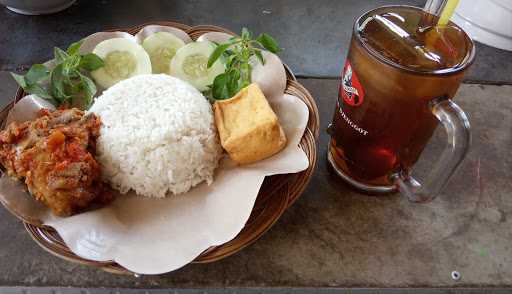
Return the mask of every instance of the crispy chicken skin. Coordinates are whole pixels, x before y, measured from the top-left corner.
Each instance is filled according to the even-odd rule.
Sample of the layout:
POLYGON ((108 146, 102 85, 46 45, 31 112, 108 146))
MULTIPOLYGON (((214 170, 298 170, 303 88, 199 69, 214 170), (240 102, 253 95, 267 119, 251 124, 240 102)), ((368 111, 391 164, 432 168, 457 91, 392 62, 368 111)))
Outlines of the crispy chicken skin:
POLYGON ((6 170, 8 175, 25 181, 30 192, 36 199, 46 204, 56 216, 68 216, 87 208, 92 204, 103 204, 112 201, 112 194, 105 189, 101 180, 101 173, 99 164, 94 159, 96 140, 99 135, 100 119, 93 114, 85 115, 83 111, 73 108, 73 109, 50 111, 42 109, 38 119, 18 124, 13 122, 4 131, 0 132, 0 162, 6 170))

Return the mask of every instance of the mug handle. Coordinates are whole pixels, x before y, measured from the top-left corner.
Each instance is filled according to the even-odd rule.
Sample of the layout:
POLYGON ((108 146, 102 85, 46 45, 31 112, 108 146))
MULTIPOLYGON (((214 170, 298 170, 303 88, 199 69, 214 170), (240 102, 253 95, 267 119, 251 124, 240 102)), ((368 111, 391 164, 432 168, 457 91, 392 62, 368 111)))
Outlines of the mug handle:
POLYGON ((394 183, 400 193, 406 195, 411 202, 427 202, 435 198, 442 190, 463 160, 467 153, 471 143, 470 124, 467 116, 461 108, 450 99, 442 98, 429 101, 429 106, 433 114, 442 124, 446 130, 448 146, 444 150, 442 154, 424 183, 422 184, 412 177, 408 172, 402 171, 392 176, 394 183))

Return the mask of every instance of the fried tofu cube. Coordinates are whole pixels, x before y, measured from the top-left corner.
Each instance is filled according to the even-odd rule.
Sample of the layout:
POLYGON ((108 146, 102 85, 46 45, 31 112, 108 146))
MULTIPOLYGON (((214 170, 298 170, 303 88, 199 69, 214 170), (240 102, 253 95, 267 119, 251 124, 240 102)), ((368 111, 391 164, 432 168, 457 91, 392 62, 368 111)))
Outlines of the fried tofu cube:
POLYGON ((246 164, 255 162, 269 157, 275 154, 284 148, 286 144, 286 137, 276 115, 272 109, 258 85, 254 83, 243 89, 233 97, 229 99, 216 101, 214 105, 215 122, 220 136, 221 144, 231 158, 231 159, 240 164, 246 164))

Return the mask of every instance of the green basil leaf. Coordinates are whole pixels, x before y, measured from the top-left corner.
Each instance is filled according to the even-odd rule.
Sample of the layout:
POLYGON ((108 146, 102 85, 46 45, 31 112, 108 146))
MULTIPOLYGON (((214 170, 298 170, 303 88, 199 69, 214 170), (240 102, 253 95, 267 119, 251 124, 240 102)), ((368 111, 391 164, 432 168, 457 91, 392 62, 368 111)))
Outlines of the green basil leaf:
POLYGON ((228 49, 225 51, 225 54, 229 55, 227 56, 235 55, 235 54, 234 50, 228 49))
POLYGON ((262 51, 258 49, 254 49, 254 53, 261 63, 263 65, 265 65, 265 61, 261 52, 262 51))
POLYGON ((18 85, 24 89, 27 87, 27 84, 25 80, 25 77, 21 75, 16 74, 11 72, 11 75, 15 80, 18 84, 18 85))
POLYGON ((228 95, 226 87, 227 78, 226 73, 225 73, 218 75, 214 80, 212 90, 212 94, 214 98, 215 99, 220 100, 228 98, 228 95))
POLYGON ((98 69, 104 66, 104 61, 97 55, 93 53, 89 53, 84 55, 83 55, 80 61, 79 66, 79 67, 84 69, 88 71, 93 71, 98 69))
POLYGON ((227 58, 226 63, 226 68, 233 68, 235 64, 237 61, 237 56, 235 55, 231 55, 227 58))
POLYGON ((69 83, 73 83, 71 82, 76 81, 76 83, 80 83, 81 80, 80 77, 81 74, 78 68, 73 68, 75 69, 71 69, 65 74, 67 74, 66 78, 66 82, 69 83))
POLYGON ((237 70, 232 70, 227 73, 227 79, 226 86, 229 98, 230 97, 232 97, 238 93, 240 89, 239 84, 240 76, 240 72, 237 70))
POLYGON ((82 58, 80 55, 71 55, 73 56, 69 56, 64 62, 63 71, 64 69, 64 75, 69 75, 78 68, 79 65, 82 58))
POLYGON ((83 42, 83 40, 81 40, 73 43, 67 48, 66 53, 70 55, 75 55, 79 53, 79 50, 83 42))
POLYGON ((79 70, 77 69, 71 69, 64 77, 64 88, 66 95, 70 96, 74 96, 81 93, 83 91, 81 74, 79 70))
POLYGON ((49 71, 44 64, 33 64, 25 76, 25 80, 27 84, 34 84, 49 77, 49 71))
POLYGON ((84 104, 86 108, 90 108, 89 107, 92 103, 93 98, 96 93, 96 86, 92 80, 88 77, 83 75, 84 74, 80 74, 80 76, 82 88, 84 92, 84 104))
POLYGON ((210 68, 219 58, 231 45, 230 43, 226 43, 216 47, 215 49, 208 59, 207 68, 210 68))
POLYGON ((70 98, 70 96, 66 95, 65 88, 65 81, 67 77, 64 73, 64 64, 60 64, 55 67, 51 73, 50 78, 51 83, 50 84, 50 91, 53 97, 59 102, 63 102, 70 98))
POLYGON ((281 51, 282 50, 278 45, 276 41, 269 35, 265 33, 258 35, 257 41, 264 47, 264 48, 273 53, 277 53, 281 51))
POLYGON ((53 100, 53 98, 44 88, 39 85, 35 84, 30 84, 24 89, 25 91, 31 94, 34 94, 42 98, 49 100, 53 100))
POLYGON ((96 86, 92 79, 82 74, 80 74, 80 77, 81 81, 84 91, 90 95, 92 97, 96 94, 97 90, 96 86))
POLYGON ((66 52, 61 49, 57 47, 54 47, 54 57, 57 62, 57 63, 61 63, 65 61, 69 56, 66 52))

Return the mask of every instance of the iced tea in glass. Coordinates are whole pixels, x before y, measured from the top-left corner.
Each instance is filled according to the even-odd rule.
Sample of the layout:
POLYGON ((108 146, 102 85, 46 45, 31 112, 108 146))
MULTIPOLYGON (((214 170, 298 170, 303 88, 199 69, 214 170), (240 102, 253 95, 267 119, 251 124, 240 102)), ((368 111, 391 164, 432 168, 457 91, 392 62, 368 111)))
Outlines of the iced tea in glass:
POLYGON ((474 59, 474 44, 465 32, 453 23, 443 26, 436 26, 437 17, 415 7, 405 6, 384 6, 365 13, 355 22, 349 52, 343 68, 333 121, 328 130, 331 136, 328 154, 328 159, 337 174, 354 186, 368 192, 387 192, 399 190, 415 201, 426 201, 432 199, 440 190, 462 160, 468 149, 470 140, 469 123, 463 111, 451 100, 455 94, 467 69, 474 59), (410 172, 439 122, 448 130, 449 146, 440 157, 440 161, 435 165, 429 178, 421 185, 410 176, 410 172))

